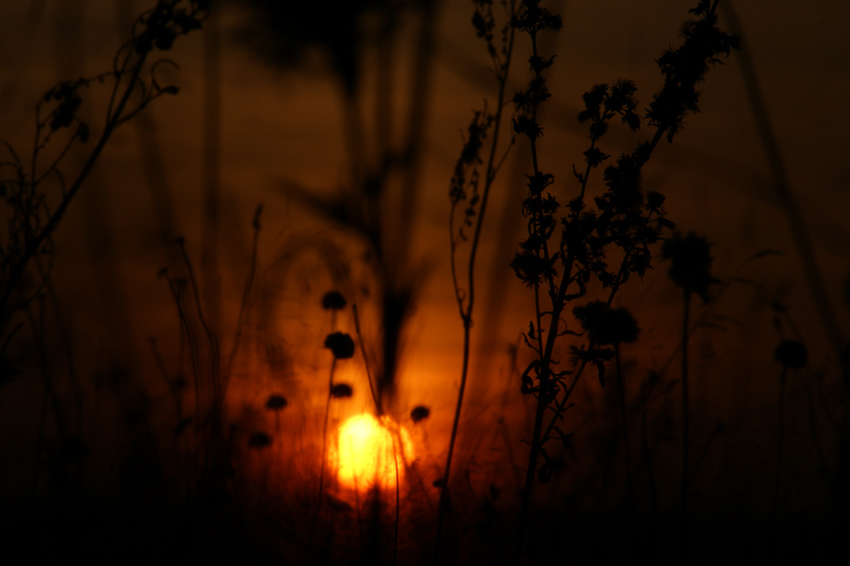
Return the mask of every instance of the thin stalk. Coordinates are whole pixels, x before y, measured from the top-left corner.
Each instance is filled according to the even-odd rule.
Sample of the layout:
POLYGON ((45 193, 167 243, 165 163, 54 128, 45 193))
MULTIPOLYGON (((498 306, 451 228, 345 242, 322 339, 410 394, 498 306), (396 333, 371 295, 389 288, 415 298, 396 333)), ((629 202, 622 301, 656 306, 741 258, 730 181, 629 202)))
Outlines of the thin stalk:
POLYGON ((319 502, 317 506, 317 515, 321 506, 324 484, 324 475, 326 451, 327 439, 327 431, 329 420, 329 411, 332 398, 333 382, 333 378, 336 362, 336 358, 334 357, 330 371, 328 395, 326 405, 326 412, 324 422, 322 440, 322 448, 320 472, 319 495, 319 502))
MULTIPOLYGON (((510 27, 505 61, 499 71, 499 88, 493 128, 493 135, 485 173, 485 181, 471 245, 467 268, 467 288, 465 298, 460 288, 456 266, 454 234, 452 231, 452 256, 451 265, 453 284, 464 331, 461 376, 445 467, 442 479, 443 482, 438 513, 437 531, 435 541, 435 559, 439 552, 442 538, 444 520, 449 508, 449 486, 451 469, 469 370, 471 333, 475 294, 475 263, 491 188, 495 179, 496 160, 507 85, 514 39, 514 28, 510 27)), ((511 4, 512 15, 515 10, 511 4)), ((453 222, 449 223, 453 231, 453 222)))
POLYGON ((782 373, 780 379, 780 391, 778 405, 778 435, 777 456, 775 474, 774 503, 773 510, 774 519, 778 513, 780 485, 781 465, 784 438, 784 428, 783 409, 786 380, 788 366, 783 365, 782 373))
POLYGON ((393 548, 393 565, 397 564, 400 515, 400 497, 399 474, 398 465, 397 442, 401 442, 399 430, 396 430, 393 441, 393 452, 395 468, 395 501, 396 505, 395 512, 395 518, 393 548))
POLYGON ((629 438, 627 422, 626 405, 626 394, 624 382, 622 375, 622 368, 619 344, 615 344, 615 360, 618 385, 620 396, 620 403, 621 423, 623 439, 626 476, 627 502, 627 511, 630 515, 633 511, 633 492, 629 438))
MULTIPOLYGON (((572 278, 573 257, 571 253, 567 260, 565 269, 552 310, 551 320, 552 326, 547 335, 546 345, 539 366, 539 390, 531 446, 522 497, 521 508, 514 555, 514 560, 518 561, 523 549, 528 515, 536 468, 536 464, 542 444, 541 440, 545 411, 549 401, 547 397, 550 377, 550 369, 555 342, 558 335, 557 329, 563 308, 566 303, 566 290, 572 278)), ((573 388, 578 377, 577 375, 574 379, 573 388)))
POLYGON ((684 301, 682 335, 682 396, 683 428, 681 495, 681 513, 683 532, 686 532, 687 510, 688 476, 689 448, 689 399, 688 376, 688 338, 691 292, 687 288, 684 292, 684 301))
POLYGON ((373 379, 370 370, 363 341, 357 306, 356 304, 352 304, 352 309, 359 348, 363 359, 371 394, 376 407, 376 410, 379 417, 383 415, 382 405, 376 393, 373 383, 373 379))
POLYGON ((648 440, 647 427, 647 419, 648 415, 647 410, 643 410, 641 425, 641 440, 643 456, 645 462, 647 479, 649 485, 650 505, 650 521, 651 519, 650 530, 652 539, 650 543, 655 544, 657 520, 657 516, 658 496, 655 476, 652 464, 652 456, 648 440))
MULTIPOLYGON (((140 74, 149 52, 143 51, 133 67, 128 85, 118 101, 113 114, 111 106, 114 102, 110 100, 110 111, 107 115, 107 119, 100 137, 82 167, 76 178, 65 193, 56 209, 40 231, 28 241, 21 259, 16 262, 9 275, 5 289, 0 302, 4 310, 30 262, 50 235, 56 230, 68 207, 88 176, 117 126, 121 123, 122 114, 133 93, 140 74)), ((119 74, 115 82, 116 90, 121 80, 119 74)), ((34 168, 31 180, 36 180, 34 168)), ((33 158, 33 167, 36 162, 33 158)))
MULTIPOLYGON (((518 562, 523 550, 537 461, 542 444, 543 423, 546 409, 550 404, 549 392, 551 385, 551 371, 552 355, 557 337, 561 314, 566 303, 566 289, 572 281, 572 271, 574 259, 573 253, 570 252, 564 263, 565 268, 560 283, 556 289, 552 276, 548 277, 549 296, 553 297, 550 324, 547 334, 545 350, 538 350, 540 361, 537 371, 537 376, 539 381, 536 410, 529 457, 522 497, 520 513, 514 552, 514 561, 518 562)), ((540 172, 538 163, 535 137, 530 136, 531 155, 534 175, 537 176, 540 172)), ((539 305, 539 285, 535 285, 536 313, 538 321, 538 345, 542 340, 540 322, 541 313, 539 305)), ((548 262, 550 258, 546 237, 538 253, 543 253, 543 258, 548 262)), ((536 34, 531 33, 532 52, 533 58, 538 56, 536 34)), ((532 122, 536 122, 537 104, 532 110, 532 122)), ((538 69, 535 73, 535 80, 542 80, 541 73, 538 69)), ((536 227, 535 231, 540 232, 543 227, 536 227)))
POLYGON ((202 205, 201 238, 204 261, 201 266, 204 295, 204 305, 208 313, 210 328, 217 334, 220 325, 221 307, 221 293, 219 273, 219 231, 220 225, 222 106, 221 55, 221 39, 219 7, 217 4, 210 12, 204 27, 202 62, 203 90, 202 111, 203 115, 202 136, 202 158, 201 169, 202 205))
POLYGON ((234 333, 234 339, 228 358, 227 366, 224 374, 222 377, 222 396, 225 393, 233 368, 234 363, 241 341, 243 330, 247 320, 251 297, 256 276, 258 251, 259 236, 261 229, 260 219, 263 209, 262 202, 257 207, 252 225, 253 231, 253 236, 250 267, 243 290, 243 293, 234 333))
POLYGON ((334 355, 329 375, 329 384, 322 438, 322 448, 320 460, 320 477, 318 493, 318 499, 307 546, 307 563, 310 563, 310 554, 312 550, 312 544, 319 518, 322 505, 324 490, 324 478, 325 462, 327 447, 327 431, 329 419, 330 404, 332 399, 333 379, 337 358, 334 355))

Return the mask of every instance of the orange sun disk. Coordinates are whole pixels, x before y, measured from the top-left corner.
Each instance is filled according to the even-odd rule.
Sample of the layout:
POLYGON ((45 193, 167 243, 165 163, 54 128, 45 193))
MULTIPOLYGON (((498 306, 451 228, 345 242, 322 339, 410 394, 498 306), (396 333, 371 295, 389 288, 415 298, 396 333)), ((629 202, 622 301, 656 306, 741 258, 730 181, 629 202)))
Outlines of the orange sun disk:
POLYGON ((338 429, 335 439, 330 448, 329 461, 336 474, 340 484, 346 487, 361 490, 376 486, 384 489, 395 488, 397 476, 400 481, 404 473, 406 463, 410 463, 413 458, 413 446, 410 435, 407 430, 385 415, 379 419, 367 412, 350 418, 338 429))

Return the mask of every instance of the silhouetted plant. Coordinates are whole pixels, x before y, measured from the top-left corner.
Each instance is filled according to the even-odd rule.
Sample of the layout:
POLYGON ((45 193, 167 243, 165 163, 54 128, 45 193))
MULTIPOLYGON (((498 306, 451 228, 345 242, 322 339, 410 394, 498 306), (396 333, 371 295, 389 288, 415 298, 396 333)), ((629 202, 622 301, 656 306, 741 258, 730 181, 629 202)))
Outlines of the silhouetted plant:
POLYGON ((286 407, 288 403, 285 397, 279 394, 273 394, 266 400, 265 408, 274 412, 275 416, 276 432, 280 432, 280 412, 286 407))
POLYGON ((631 464, 631 457, 626 406, 626 396, 625 381, 623 377, 620 347, 621 343, 632 343, 638 340, 639 328, 634 318, 626 308, 612 308, 601 302, 594 302, 587 306, 593 306, 593 315, 590 320, 579 318, 591 341, 601 345, 612 345, 614 349, 614 357, 616 369, 617 383, 620 395, 620 406, 626 476, 627 496, 627 505, 631 513, 633 504, 633 494, 631 464))
POLYGON ((338 383, 333 385, 331 392, 331 397, 338 399, 350 398, 353 394, 353 389, 349 384, 343 383, 338 383))
MULTIPOLYGON (((472 120, 467 129, 467 137, 455 166, 449 192, 451 206, 449 219, 451 270, 455 296, 464 330, 461 376, 444 471, 440 484, 440 500, 435 548, 437 555, 440 549, 444 518, 450 507, 449 488, 453 457, 457 438, 469 368, 471 333, 475 300, 475 264, 491 188, 497 173, 507 154, 498 155, 505 96, 510 69, 515 31, 512 22, 516 13, 516 1, 504 2, 506 22, 501 26, 498 43, 495 38, 496 20, 492 1, 474 0, 475 9, 472 20, 477 36, 484 40, 492 65, 491 69, 495 75, 498 92, 495 110, 492 114, 486 105, 482 109, 474 111, 472 120), (465 264, 462 268, 458 268, 460 249, 465 242, 470 244, 465 264), (489 132, 492 132, 489 147, 485 148, 484 144, 489 132), (481 153, 486 151, 486 166, 482 158, 481 153), (472 229, 471 241, 467 232, 472 229), (465 273, 459 273, 459 269, 465 269, 465 273), (461 282, 461 276, 466 280, 465 284, 461 282)), ((512 136, 508 149, 514 144, 512 136)))
MULTIPOLYGON (((248 320, 256 274, 263 204, 258 204, 252 222, 253 233, 250 265, 244 286, 230 351, 225 364, 221 350, 219 333, 211 327, 201 300, 202 292, 195 275, 194 265, 187 250, 184 238, 180 237, 176 240, 188 278, 175 278, 167 268, 160 269, 158 276, 167 282, 176 308, 179 322, 180 346, 178 357, 178 376, 174 381, 167 377, 167 371, 153 340, 151 344, 161 372, 169 384, 190 382, 194 400, 194 413, 183 417, 182 401, 183 389, 173 390, 177 411, 177 434, 183 434, 189 424, 194 423, 194 443, 186 454, 190 468, 187 479, 189 490, 209 491, 206 495, 218 496, 225 492, 225 483, 216 480, 230 479, 220 470, 232 470, 232 437, 225 429, 225 404, 229 382, 242 341, 242 331, 248 320), (213 479, 212 485, 202 483, 204 479, 213 479), (185 367, 187 356, 189 380, 185 367), (195 480, 202 480, 196 486, 195 480)), ((276 412, 276 430, 279 430, 279 411, 286 406, 286 398, 274 394, 266 401, 266 408, 276 412)))
POLYGON ((585 171, 572 170, 580 188, 561 214, 560 198, 550 190, 556 178, 539 166, 537 146, 544 131, 536 119, 538 106, 550 97, 543 72, 554 62, 538 53, 537 36, 543 30, 560 28, 560 21, 536 1, 526 0, 512 25, 529 35, 533 54, 529 60, 533 76, 527 88, 515 94, 514 131, 529 140, 533 168, 527 179, 528 196, 522 205, 529 232, 511 264, 518 278, 534 291, 536 313, 523 340, 536 356, 522 374, 522 392, 536 396, 537 401, 514 556, 518 561, 523 550, 528 513, 535 476, 544 484, 551 476, 551 462, 544 445, 557 438, 566 450, 570 438, 558 425, 570 406, 569 400, 577 382, 588 363, 596 368, 601 384, 605 378, 605 363, 614 357, 614 351, 600 346, 590 335, 589 345, 571 346, 573 368, 561 369, 553 357, 558 336, 576 335, 561 317, 567 304, 586 297, 591 280, 596 280, 608 295, 603 305, 610 305, 617 291, 634 274, 642 277, 651 264, 651 246, 661 238, 662 229, 674 227, 665 217, 664 196, 656 192, 643 193, 640 174, 662 137, 671 142, 682 126, 685 115, 698 110, 698 86, 708 69, 737 46, 737 39, 717 28, 716 2, 701 1, 689 12, 697 17, 682 25, 683 45, 668 49, 657 61, 665 81, 644 114, 647 124, 654 129, 651 140, 639 143, 631 153, 624 153, 604 169, 605 192, 591 199, 587 191, 591 173, 611 157, 598 147, 612 120, 617 118, 633 132, 641 126, 635 85, 629 80, 617 80, 613 85, 599 84, 583 95, 585 109, 578 114, 579 123, 589 124, 589 147, 584 151, 585 171), (610 269, 607 258, 614 250, 622 256, 617 267, 610 269), (553 414, 545 424, 548 410, 553 414))
POLYGON ((778 403, 778 429, 777 452, 774 495, 774 514, 778 511, 784 437, 784 402, 787 373, 789 369, 796 370, 805 367, 808 361, 807 349, 803 343, 797 340, 786 339, 779 344, 774 352, 774 359, 782 365, 782 370, 780 376, 780 391, 778 403))
POLYGON ((682 356, 681 376, 682 384, 682 462, 681 485, 681 510, 683 521, 687 519, 688 495, 690 418, 689 407, 688 358, 688 342, 690 327, 690 306, 692 294, 697 293, 705 303, 709 301, 708 286, 717 280, 711 276, 711 264, 713 259, 710 253, 710 244, 707 239, 691 232, 684 236, 678 233, 664 241, 662 253, 664 259, 669 259, 671 264, 667 272, 672 281, 683 290, 683 315, 681 344, 682 356))
MULTIPOLYGON (((352 358, 355 350, 355 343, 349 334, 341 332, 333 332, 325 338, 324 346, 332 351, 333 359, 329 375, 328 391, 322 437, 322 446, 321 450, 318 501, 313 527, 314 531, 324 495, 324 478, 329 417, 331 401, 335 398, 350 398, 353 392, 350 386, 346 384, 334 384, 334 377, 335 368, 338 361, 352 358)), ((322 305, 325 306, 327 294, 322 300, 322 305)), ((336 309, 329 309, 335 318, 336 309)), ((335 304, 340 304, 339 298, 334 298, 335 304)), ((312 531, 310 538, 312 543, 312 531)))
POLYGON ((337 291, 331 291, 322 296, 322 301, 321 301, 323 309, 332 311, 332 329, 336 328, 336 312, 343 309, 348 305, 343 295, 337 291))
POLYGON ((278 394, 274 394, 269 397, 265 405, 266 408, 273 411, 278 412, 287 406, 287 402, 286 398, 278 394))
POLYGON ((0 163, 0 197, 8 223, 5 237, 0 240, 0 345, 5 348, 19 327, 10 325, 15 314, 40 292, 50 274, 54 248, 53 237, 70 204, 75 198, 115 130, 133 118, 159 97, 178 94, 177 86, 159 84, 156 72, 161 65, 177 66, 170 60, 159 56, 160 52, 168 51, 178 37, 199 29, 208 14, 210 0, 159 0, 154 7, 142 13, 133 24, 131 39, 118 49, 114 57, 111 70, 93 77, 61 82, 48 91, 36 106, 36 132, 32 151, 28 161, 23 160, 8 142, 1 142, 8 154, 0 163), (78 115, 84 90, 103 83, 111 84, 111 92, 102 124, 93 127, 78 115), (73 146, 88 143, 93 136, 94 142, 80 169, 70 176, 65 173, 64 160, 73 146), (30 269, 33 262, 40 264, 35 273, 30 269))
POLYGON ((355 348, 353 340, 349 334, 340 332, 334 332, 326 337, 324 344, 325 347, 331 350, 335 360, 348 359, 353 357, 355 348))
POLYGON ((426 419, 430 416, 430 411, 427 407, 419 405, 415 407, 411 411, 410 416, 414 423, 418 423, 426 419))
POLYGON ((263 449, 269 446, 271 442, 271 438, 264 432, 260 431, 258 432, 252 433, 248 440, 249 447, 257 449, 263 449))

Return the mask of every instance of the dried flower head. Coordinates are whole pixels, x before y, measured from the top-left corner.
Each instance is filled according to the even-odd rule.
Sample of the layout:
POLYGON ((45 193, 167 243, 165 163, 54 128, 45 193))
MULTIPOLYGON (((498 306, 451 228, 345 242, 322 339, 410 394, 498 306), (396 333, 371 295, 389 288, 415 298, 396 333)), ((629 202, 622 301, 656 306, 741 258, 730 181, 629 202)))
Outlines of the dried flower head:
POLYGON ((355 349, 355 345, 353 340, 349 334, 340 332, 334 332, 326 337, 324 344, 324 346, 332 351, 335 359, 348 359, 353 357, 355 349))
POLYGON ((430 415, 430 409, 424 406, 420 405, 412 409, 410 416, 414 423, 417 423, 428 418, 430 415))
POLYGON ((807 350, 802 342, 794 340, 783 340, 779 345, 774 352, 774 359, 785 367, 793 369, 799 369, 805 366, 807 362, 807 350))
POLYGON ((337 291, 329 291, 321 299, 322 308, 328 310, 341 310, 346 307, 347 303, 343 295, 337 291))
POLYGON ((274 394, 270 395, 265 405, 266 409, 275 411, 279 411, 286 407, 288 403, 285 397, 278 394, 274 394))
POLYGON ((709 298, 708 290, 709 284, 718 281, 711 276, 711 265, 713 258, 710 253, 711 245, 705 237, 698 236, 691 232, 684 236, 678 233, 665 241, 662 250, 663 258, 671 260, 671 265, 668 271, 669 276, 675 284, 688 292, 696 293, 702 298, 704 302, 708 302, 709 298))
POLYGON ((252 434, 249 438, 248 443, 249 447, 257 449, 261 449, 266 447, 271 444, 271 439, 268 434, 261 431, 252 434))
POLYGON ((590 340, 600 344, 610 344, 631 343, 637 340, 639 329, 634 318, 628 309, 622 308, 606 308, 600 311, 590 324, 589 330, 590 340))
POLYGON ((331 390, 331 396, 338 399, 343 398, 348 398, 352 397, 353 393, 353 389, 349 384, 343 383, 338 383, 333 386, 331 390))

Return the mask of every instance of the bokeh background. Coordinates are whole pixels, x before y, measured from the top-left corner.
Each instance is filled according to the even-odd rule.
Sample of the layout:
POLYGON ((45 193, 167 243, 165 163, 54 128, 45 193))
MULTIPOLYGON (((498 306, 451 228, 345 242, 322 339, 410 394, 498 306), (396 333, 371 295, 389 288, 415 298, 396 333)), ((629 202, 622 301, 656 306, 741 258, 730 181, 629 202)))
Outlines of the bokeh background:
MULTIPOLYGON (((397 386, 386 410, 414 432, 423 496, 432 511, 438 493, 426 489, 441 473, 460 374, 462 330, 449 274, 448 183, 472 112, 496 94, 485 50, 470 25, 471 4, 454 0, 434 3, 432 15, 417 2, 399 9, 388 39, 373 41, 380 18, 366 11, 362 49, 354 55, 358 83, 347 82, 328 36, 352 8, 331 2, 321 9, 282 7, 287 24, 275 32, 253 2, 222 2, 203 32, 180 39, 166 55, 180 66, 162 66, 159 79, 181 88, 117 131, 57 233, 53 283, 64 327, 52 322, 50 369, 62 394, 70 396, 87 453, 74 487, 81 495, 109 491, 121 458, 140 440, 122 424, 128 407, 145 414, 157 450, 165 451, 174 416, 172 399, 149 343, 153 337, 170 372, 180 367, 180 322, 162 268, 186 274, 176 238, 181 235, 202 283, 205 305, 227 351, 232 342, 251 258, 254 211, 263 203, 255 285, 228 396, 228 418, 244 438, 260 428, 274 434, 272 455, 261 461, 246 449, 250 483, 315 476, 330 359, 321 342, 333 326, 354 332, 350 310, 331 320, 319 298, 333 288, 359 307, 367 350, 377 364, 381 341, 380 285, 374 252, 360 235, 315 205, 351 193, 352 176, 377 170, 382 149, 403 147, 418 95, 424 103, 415 164, 389 177, 380 212, 394 275, 411 291, 411 308, 400 335, 397 386), (360 117, 365 137, 352 146, 347 137, 352 107, 360 117), (272 393, 283 393, 289 404, 279 415, 262 409, 272 393), (408 414, 417 404, 430 407, 430 419, 414 426, 408 414), (431 17, 431 46, 423 54, 420 32, 431 17), (389 126, 377 121, 389 101, 389 126), (61 389, 71 371, 79 384, 61 389)), ((661 144, 644 173, 644 188, 665 193, 668 216, 680 229, 706 235, 713 244, 714 300, 696 311, 703 322, 692 339, 694 509, 711 517, 769 516, 772 511, 780 366, 773 359, 774 348, 784 337, 802 340, 809 350, 809 366, 788 377, 782 516, 825 518, 834 499, 845 410, 835 343, 813 298, 818 297, 846 333, 850 247, 847 89, 850 85, 850 5, 836 0, 810 4, 749 0, 733 3, 753 71, 736 55, 709 73, 702 91, 701 113, 689 117, 674 144, 661 144), (795 201, 782 199, 746 87, 746 78, 756 79, 795 201), (805 264, 790 227, 797 217, 811 242, 811 263, 805 264), (816 265, 825 287, 813 292, 805 275, 816 265)), ((532 410, 520 394, 517 371, 529 357, 519 338, 533 311, 533 297, 507 266, 525 229, 520 209, 530 157, 519 141, 498 176, 478 264, 480 300, 474 315, 472 366, 458 449, 460 475, 469 487, 460 500, 477 509, 494 487, 505 493, 497 505, 509 517, 521 481, 532 410)), ((542 162, 560 192, 576 190, 570 167, 581 162, 586 135, 576 118, 583 93, 595 83, 634 79, 644 106, 662 83, 654 59, 675 42, 690 4, 679 0, 625 1, 562 0, 548 3, 565 20, 562 32, 544 39, 543 50, 557 55, 549 80, 553 98, 543 109, 542 162)), ((104 72, 144 2, 35 0, 0 4, 0 137, 21 149, 32 143, 35 103, 54 82, 104 72)), ((635 432, 644 416, 656 464, 660 507, 675 508, 678 423, 677 361, 682 298, 659 261, 642 281, 631 281, 614 303, 630 308, 642 329, 640 341, 624 348, 629 393, 635 397, 650 371, 663 372, 662 385, 648 406, 635 407, 635 432)), ((610 431, 615 399, 588 373, 569 419, 576 450, 563 455, 552 490, 558 505, 539 487, 541 509, 617 510, 623 498, 610 431)), ((57 423, 42 412, 44 387, 34 353, 23 338, 16 351, 21 372, 0 391, 0 498, 18 502, 32 492, 49 496, 47 457, 37 449, 37 435, 60 436, 57 423)), ((331 412, 332 424, 373 407, 360 355, 338 369, 337 379, 353 383, 354 396, 331 412)), ((643 136, 615 127, 602 145, 609 154, 629 151, 643 136)), ((525 85, 528 47, 520 37, 509 92, 525 85)), ((104 92, 94 86, 81 111, 94 120, 103 112, 104 92)), ((85 153, 70 154, 66 167, 74 171, 85 153)), ((721 25, 729 27, 728 8, 721 6, 721 25)))

